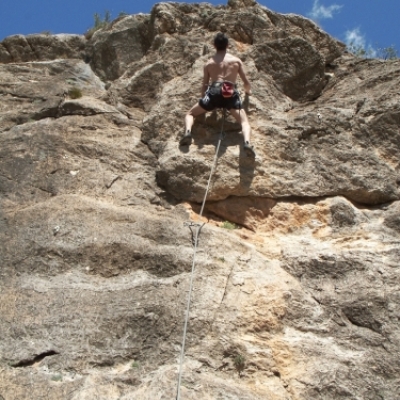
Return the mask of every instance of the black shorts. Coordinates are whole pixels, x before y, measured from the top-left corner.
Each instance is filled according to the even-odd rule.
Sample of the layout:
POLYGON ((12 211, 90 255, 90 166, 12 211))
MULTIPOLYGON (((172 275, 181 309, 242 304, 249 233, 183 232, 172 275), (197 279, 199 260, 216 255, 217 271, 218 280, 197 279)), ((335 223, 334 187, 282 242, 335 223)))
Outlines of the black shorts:
POLYGON ((211 111, 217 108, 236 109, 242 109, 242 103, 240 97, 239 92, 235 89, 232 97, 228 98, 223 97, 221 93, 221 87, 216 87, 211 85, 206 92, 204 97, 199 101, 199 105, 207 111, 211 111))

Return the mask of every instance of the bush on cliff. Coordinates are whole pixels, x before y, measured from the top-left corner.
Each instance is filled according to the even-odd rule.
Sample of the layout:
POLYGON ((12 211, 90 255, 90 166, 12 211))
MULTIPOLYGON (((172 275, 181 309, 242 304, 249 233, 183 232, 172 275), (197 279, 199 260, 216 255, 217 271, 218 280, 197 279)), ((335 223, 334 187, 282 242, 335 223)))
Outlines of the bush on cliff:
POLYGON ((105 11, 104 18, 101 17, 100 14, 96 13, 94 15, 94 26, 88 30, 85 34, 85 36, 88 40, 92 37, 95 32, 101 29, 108 27, 111 21, 111 14, 109 10, 105 11))

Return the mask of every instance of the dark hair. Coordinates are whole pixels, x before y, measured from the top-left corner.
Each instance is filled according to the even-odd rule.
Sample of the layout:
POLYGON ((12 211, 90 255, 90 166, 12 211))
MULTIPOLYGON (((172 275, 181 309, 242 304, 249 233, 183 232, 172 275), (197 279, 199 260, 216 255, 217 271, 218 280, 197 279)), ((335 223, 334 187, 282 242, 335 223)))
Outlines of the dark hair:
POLYGON ((226 50, 228 46, 228 37, 223 33, 221 32, 217 34, 214 39, 214 45, 216 48, 218 50, 223 51, 221 50, 226 50))

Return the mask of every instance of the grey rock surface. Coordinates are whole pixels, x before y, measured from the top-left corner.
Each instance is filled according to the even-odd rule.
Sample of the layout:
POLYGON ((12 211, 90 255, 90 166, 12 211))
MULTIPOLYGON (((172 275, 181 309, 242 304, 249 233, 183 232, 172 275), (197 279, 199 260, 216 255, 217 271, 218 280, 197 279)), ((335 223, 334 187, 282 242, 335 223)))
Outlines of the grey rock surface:
POLYGON ((0 63, 12 63, 61 59, 81 59, 85 55, 86 40, 83 35, 63 34, 52 35, 47 33, 41 34, 34 34, 26 36, 22 35, 15 35, 5 38, 0 44, 0 63))
POLYGON ((181 390, 181 399, 293 400, 300 399, 398 399, 400 395, 400 305, 399 92, 400 60, 357 59, 311 21, 298 15, 279 15, 251 0, 229 0, 227 5, 214 7, 208 4, 158 3, 149 15, 122 16, 88 39, 74 35, 35 35, 6 37, 0 47, 0 399, 92 400, 175 399, 182 337, 193 254, 193 235, 186 223, 204 223, 198 246, 181 390), (243 98, 253 131, 252 138, 258 156, 254 160, 244 156, 240 126, 229 116, 204 216, 198 216, 222 124, 222 113, 214 112, 195 120, 192 146, 186 150, 178 145, 186 110, 199 99, 202 67, 212 51, 212 37, 221 29, 231 37, 231 52, 242 58, 253 87, 253 96, 243 98), (240 371, 237 360, 244 360, 240 371))

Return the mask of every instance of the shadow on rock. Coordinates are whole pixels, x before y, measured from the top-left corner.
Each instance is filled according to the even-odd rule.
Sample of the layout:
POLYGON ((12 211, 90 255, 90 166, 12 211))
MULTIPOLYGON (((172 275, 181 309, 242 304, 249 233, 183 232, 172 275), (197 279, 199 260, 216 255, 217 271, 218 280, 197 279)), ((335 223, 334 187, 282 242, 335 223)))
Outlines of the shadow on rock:
POLYGON ((250 189, 252 182, 254 178, 255 164, 255 159, 251 157, 247 157, 244 153, 243 149, 241 149, 241 154, 239 158, 240 185, 243 190, 247 191, 250 189))

